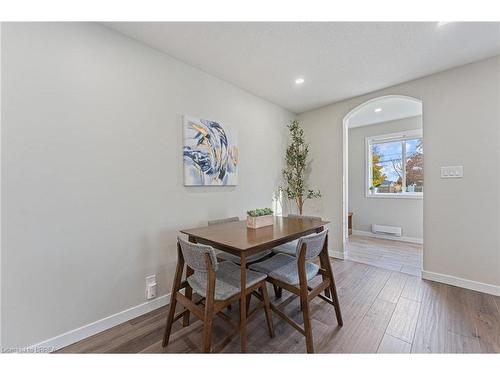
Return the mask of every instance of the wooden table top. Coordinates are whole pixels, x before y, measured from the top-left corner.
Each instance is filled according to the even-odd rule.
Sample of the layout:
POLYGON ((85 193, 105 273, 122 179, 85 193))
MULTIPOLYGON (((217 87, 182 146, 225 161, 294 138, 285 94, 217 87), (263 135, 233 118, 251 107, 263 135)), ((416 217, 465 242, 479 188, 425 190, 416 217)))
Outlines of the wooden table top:
POLYGON ((190 229, 181 230, 182 233, 194 238, 197 242, 212 245, 220 249, 238 254, 244 252, 249 255, 293 240, 308 234, 314 233, 330 222, 304 218, 292 218, 277 216, 274 219, 274 225, 255 229, 247 228, 245 221, 232 222, 190 229))

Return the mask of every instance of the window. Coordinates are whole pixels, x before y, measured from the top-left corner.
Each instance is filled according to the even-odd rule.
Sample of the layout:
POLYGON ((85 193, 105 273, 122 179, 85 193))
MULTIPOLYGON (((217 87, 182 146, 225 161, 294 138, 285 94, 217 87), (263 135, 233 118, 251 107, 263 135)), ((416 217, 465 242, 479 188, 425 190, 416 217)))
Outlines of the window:
POLYGON ((367 197, 390 197, 417 198, 423 196, 423 142, 421 130, 400 133, 366 138, 367 154, 367 197))

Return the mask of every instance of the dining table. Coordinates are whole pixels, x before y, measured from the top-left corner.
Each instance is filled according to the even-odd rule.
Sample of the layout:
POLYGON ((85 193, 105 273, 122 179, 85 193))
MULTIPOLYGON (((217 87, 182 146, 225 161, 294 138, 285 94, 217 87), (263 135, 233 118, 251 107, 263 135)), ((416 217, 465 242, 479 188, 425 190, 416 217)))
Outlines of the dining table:
MULTIPOLYGON (((246 296, 248 292, 246 285, 247 257, 289 242, 310 234, 321 232, 329 222, 318 219, 274 216, 272 225, 254 229, 248 228, 245 220, 181 230, 180 232, 188 236, 190 242, 209 245, 217 249, 240 257, 241 292, 240 311, 240 334, 241 352, 247 352, 247 329, 246 325, 247 315, 246 296)), ((321 266, 325 271, 330 280, 334 280, 328 254, 328 236, 319 257, 321 266)), ((332 297, 336 312, 341 312, 336 292, 332 297)), ((183 316, 183 326, 189 325, 189 312, 183 316)), ((192 289, 188 286, 186 290, 186 297, 192 299, 192 289)), ((188 267, 186 271, 186 278, 192 274, 193 270, 188 267)))

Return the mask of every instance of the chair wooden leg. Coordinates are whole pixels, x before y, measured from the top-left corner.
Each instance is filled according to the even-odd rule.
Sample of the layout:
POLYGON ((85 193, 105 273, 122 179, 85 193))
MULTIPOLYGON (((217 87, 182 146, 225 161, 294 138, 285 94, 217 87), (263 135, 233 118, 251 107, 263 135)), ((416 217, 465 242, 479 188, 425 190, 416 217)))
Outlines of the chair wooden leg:
POLYGON ((272 319, 272 315, 270 305, 268 293, 266 283, 265 285, 265 281, 262 286, 259 288, 263 298, 265 312, 266 320, 270 337, 273 338, 275 335, 274 331, 274 327, 272 319))
POLYGON ((332 296, 332 300, 334 305, 336 316, 337 321, 340 326, 343 326, 343 320, 338 296, 334 278, 330 261, 328 253, 328 236, 327 234, 323 249, 319 255, 320 259, 321 267, 326 270, 328 278, 330 279, 330 289, 332 296))
POLYGON ((167 319, 166 326, 163 339, 162 346, 165 347, 168 345, 171 332, 172 325, 176 307, 176 303, 177 301, 175 297, 175 292, 173 292, 173 296, 170 304, 169 313, 167 319))
POLYGON ((210 353, 211 349, 211 340, 213 321, 214 312, 213 305, 213 300, 210 302, 207 301, 205 308, 205 312, 203 326, 203 348, 202 348, 204 353, 210 353))
POLYGON ((240 306, 240 348, 242 353, 246 353, 247 349, 247 320, 246 297, 246 255, 243 251, 240 255, 240 298, 239 302, 240 306))
POLYGON ((305 292, 301 291, 301 297, 300 295, 301 301, 302 311, 303 313, 304 327, 306 342, 307 353, 314 353, 314 349, 312 331, 312 327, 310 317, 310 312, 309 303, 307 299, 307 288, 305 292))
POLYGON ((171 294, 171 299, 168 317, 167 318, 166 326, 163 339, 162 346, 165 347, 168 345, 169 340, 177 303, 176 295, 180 288, 182 277, 183 270, 184 266, 184 261, 181 253, 178 247, 178 259, 174 281, 171 294))
POLYGON ((300 291, 299 290, 300 298, 300 303, 303 315, 304 327, 304 334, 306 339, 306 343, 307 353, 314 353, 313 339, 312 332, 312 327, 310 317, 310 313, 308 297, 308 283, 307 276, 305 270, 305 265, 306 261, 305 257, 306 253, 306 246, 307 245, 303 244, 300 250, 298 257, 298 262, 297 266, 298 268, 300 291))
POLYGON ((204 353, 210 353, 211 349, 211 343, 212 329, 214 314, 215 285, 215 273, 212 269, 211 261, 208 254, 205 254, 208 272, 207 277, 207 285, 205 303, 205 309, 203 319, 203 341, 202 348, 204 353))
POLYGON ((335 282, 334 277, 330 269, 330 280, 331 284, 330 289, 332 293, 332 300, 334 304, 336 315, 337 321, 340 326, 343 326, 343 320, 338 295, 335 282))

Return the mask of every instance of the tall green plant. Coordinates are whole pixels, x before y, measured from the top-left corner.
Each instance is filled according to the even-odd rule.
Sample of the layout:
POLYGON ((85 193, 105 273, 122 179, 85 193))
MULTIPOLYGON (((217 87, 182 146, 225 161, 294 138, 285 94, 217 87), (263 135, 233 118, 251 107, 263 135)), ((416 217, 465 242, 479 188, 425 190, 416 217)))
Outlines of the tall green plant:
POLYGON ((305 142, 304 136, 304 132, 297 120, 294 120, 287 126, 290 133, 290 143, 286 150, 285 159, 286 164, 283 173, 285 185, 282 189, 290 200, 293 200, 296 204, 300 215, 303 215, 303 206, 306 200, 321 197, 320 190, 315 191, 307 188, 306 179, 306 175, 308 164, 308 156, 309 150, 308 146, 305 142))

